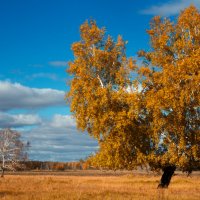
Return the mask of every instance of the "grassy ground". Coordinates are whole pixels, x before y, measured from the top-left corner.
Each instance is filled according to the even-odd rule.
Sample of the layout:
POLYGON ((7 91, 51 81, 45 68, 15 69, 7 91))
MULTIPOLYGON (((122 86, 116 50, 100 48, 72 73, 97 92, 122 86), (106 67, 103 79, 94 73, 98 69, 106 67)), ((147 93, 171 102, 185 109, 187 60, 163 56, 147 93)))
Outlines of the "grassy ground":
POLYGON ((126 173, 124 174, 104 174, 98 173, 91 175, 91 174, 71 176, 62 174, 61 176, 44 174, 42 175, 6 175, 5 178, 0 178, 0 199, 5 200, 58 200, 56 199, 65 200, 80 199, 105 200, 109 199, 118 200, 128 199, 129 200, 176 200, 200 200, 200 176, 194 174, 192 177, 188 177, 181 175, 174 176, 168 189, 156 189, 160 178, 159 176, 140 174, 131 175, 126 173))

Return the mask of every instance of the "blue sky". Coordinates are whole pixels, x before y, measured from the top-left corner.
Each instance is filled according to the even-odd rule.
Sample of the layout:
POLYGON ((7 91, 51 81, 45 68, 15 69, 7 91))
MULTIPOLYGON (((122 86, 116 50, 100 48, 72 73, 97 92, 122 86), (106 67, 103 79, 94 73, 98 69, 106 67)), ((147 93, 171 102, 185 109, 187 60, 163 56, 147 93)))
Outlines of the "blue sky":
POLYGON ((24 140, 29 140, 32 146, 29 153, 30 159, 39 160, 66 161, 71 161, 78 160, 85 157, 98 149, 97 142, 92 139, 85 133, 80 133, 76 129, 75 121, 71 118, 70 107, 65 104, 64 99, 65 92, 69 90, 69 86, 65 84, 70 78, 65 71, 67 67, 67 62, 73 59, 73 55, 70 49, 72 43, 79 40, 79 27, 86 19, 95 19, 100 27, 106 27, 107 33, 116 38, 118 34, 122 35, 124 39, 128 41, 127 50, 127 56, 136 56, 137 50, 149 48, 149 40, 145 31, 149 26, 149 22, 152 17, 156 15, 161 15, 164 17, 176 17, 179 12, 192 3, 200 9, 200 0, 126 0, 122 1, 110 0, 86 0, 84 1, 78 0, 0 0, 0 24, 1 28, 0 35, 0 128, 9 127, 14 128, 20 131, 24 140))

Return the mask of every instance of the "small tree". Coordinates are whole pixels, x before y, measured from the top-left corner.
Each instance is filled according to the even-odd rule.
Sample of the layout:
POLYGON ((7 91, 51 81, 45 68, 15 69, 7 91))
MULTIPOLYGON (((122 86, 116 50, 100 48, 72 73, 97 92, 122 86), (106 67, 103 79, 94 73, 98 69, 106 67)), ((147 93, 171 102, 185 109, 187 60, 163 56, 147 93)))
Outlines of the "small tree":
POLYGON ((0 164, 1 162, 0 168, 2 172, 0 177, 4 177, 4 174, 5 170, 17 170, 15 169, 20 168, 23 166, 21 162, 27 159, 27 155, 26 150, 29 145, 29 143, 25 144, 20 140, 20 134, 17 132, 7 128, 5 129, 0 130, 0 164))

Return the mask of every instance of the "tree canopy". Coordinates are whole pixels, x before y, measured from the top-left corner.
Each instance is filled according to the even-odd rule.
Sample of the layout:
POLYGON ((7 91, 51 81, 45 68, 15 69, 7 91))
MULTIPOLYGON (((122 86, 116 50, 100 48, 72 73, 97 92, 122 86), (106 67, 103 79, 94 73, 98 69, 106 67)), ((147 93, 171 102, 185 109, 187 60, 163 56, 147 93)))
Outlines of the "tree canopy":
POLYGON ((71 109, 77 122, 78 128, 88 133, 99 141, 99 149, 97 153, 89 159, 93 165, 105 167, 112 169, 132 169, 136 166, 141 165, 147 165, 154 169, 162 169, 168 166, 174 166, 189 172, 195 168, 200 166, 200 108, 199 104, 200 96, 200 12, 193 6, 190 7, 181 12, 176 21, 172 21, 157 16, 153 18, 150 24, 150 30, 147 31, 150 37, 151 46, 149 51, 139 51, 138 55, 143 58, 143 66, 137 66, 135 61, 131 58, 127 58, 126 53, 126 42, 119 36, 116 42, 109 36, 105 35, 105 28, 99 28, 94 21, 86 22, 80 27, 81 41, 73 43, 72 48, 74 55, 74 60, 69 63, 69 69, 66 71, 73 76, 71 83, 71 88, 67 96, 70 101, 71 109), (133 74, 138 74, 137 78, 132 77, 133 74))
POLYGON ((135 162, 135 154, 136 156, 138 149, 134 147, 140 145, 144 144, 143 139, 147 140, 148 136, 142 131, 143 127, 136 125, 140 123, 142 126, 142 117, 139 117, 136 109, 138 106, 137 102, 139 97, 136 92, 133 92, 133 81, 131 81, 131 74, 136 68, 135 62, 131 58, 128 59, 125 52, 125 41, 119 36, 116 42, 109 36, 105 37, 105 28, 99 29, 94 21, 90 21, 83 24, 80 29, 81 31, 81 41, 73 44, 72 47, 75 57, 74 61, 69 63, 70 68, 67 71, 74 76, 74 77, 71 83, 71 89, 68 95, 71 102, 71 110, 76 118, 78 127, 82 130, 87 130, 89 134, 97 139, 102 149, 98 155, 102 160, 102 164, 110 168, 119 168, 130 167, 130 162, 135 162), (109 156, 105 159, 104 155, 108 155, 109 156), (138 142, 140 139, 140 144, 138 142))
POLYGON ((144 77, 142 84, 145 102, 147 111, 152 114, 151 122, 152 136, 157 153, 153 157, 152 163, 155 159, 161 166, 166 165, 175 165, 184 170, 189 171, 195 166, 199 166, 200 146, 200 80, 200 13, 193 5, 180 13, 176 24, 167 19, 162 20, 160 17, 154 17, 150 25, 151 29, 147 31, 150 36, 151 46, 151 50, 148 52, 140 51, 139 55, 144 57, 146 66, 140 69, 140 71, 144 77))

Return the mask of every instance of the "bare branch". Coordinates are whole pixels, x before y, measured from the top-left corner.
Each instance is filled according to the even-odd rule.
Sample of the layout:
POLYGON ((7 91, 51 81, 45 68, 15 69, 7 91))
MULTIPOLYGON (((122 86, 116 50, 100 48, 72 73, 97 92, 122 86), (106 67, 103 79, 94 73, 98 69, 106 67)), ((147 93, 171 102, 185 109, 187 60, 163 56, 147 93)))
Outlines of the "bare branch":
POLYGON ((104 85, 99 75, 97 77, 99 81, 102 88, 104 88, 104 85))

